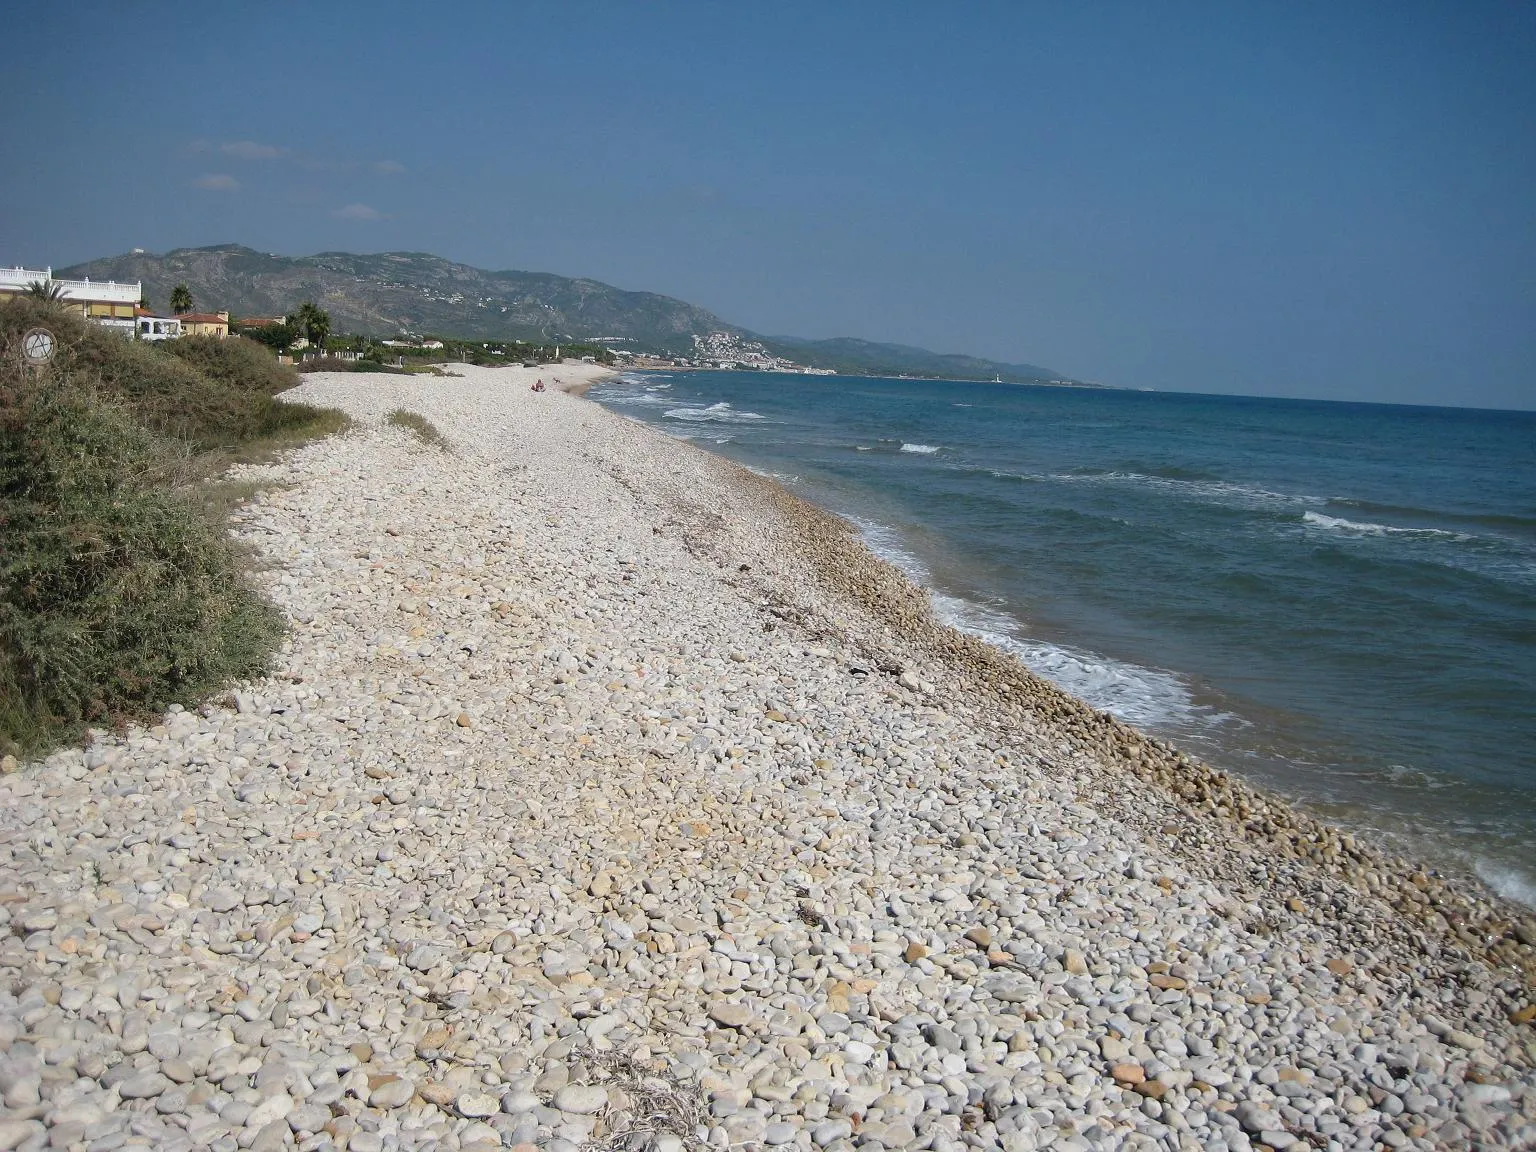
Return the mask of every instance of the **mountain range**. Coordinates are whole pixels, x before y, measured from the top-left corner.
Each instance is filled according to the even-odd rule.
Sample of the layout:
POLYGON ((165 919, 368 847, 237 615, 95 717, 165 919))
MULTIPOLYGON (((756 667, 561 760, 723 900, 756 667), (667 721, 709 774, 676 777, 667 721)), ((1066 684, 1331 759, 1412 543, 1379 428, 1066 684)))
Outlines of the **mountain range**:
POLYGON ((815 340, 759 335, 688 303, 659 294, 624 290, 595 280, 524 271, 488 271, 425 253, 397 252, 366 255, 334 252, 291 258, 228 244, 158 253, 140 251, 94 260, 55 271, 58 277, 140 282, 152 306, 167 307, 173 286, 187 284, 199 309, 227 309, 234 317, 286 315, 310 299, 330 314, 334 330, 394 338, 404 333, 485 340, 580 341, 604 339, 633 350, 687 356, 693 353, 693 337, 722 332, 762 343, 773 355, 846 374, 905 375, 958 379, 1001 379, 1013 382, 1067 382, 1053 369, 850 338, 815 340))

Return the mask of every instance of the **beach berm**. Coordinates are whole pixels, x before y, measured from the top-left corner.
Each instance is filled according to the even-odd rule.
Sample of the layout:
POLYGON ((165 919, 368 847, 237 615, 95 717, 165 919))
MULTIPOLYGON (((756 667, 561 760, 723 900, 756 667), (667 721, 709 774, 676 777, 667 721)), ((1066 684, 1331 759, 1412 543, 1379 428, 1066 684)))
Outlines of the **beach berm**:
POLYGON ((574 365, 536 370, 455 368, 456 377, 311 374, 294 398, 347 411, 355 428, 235 475, 261 490, 231 521, 292 630, 272 674, 211 703, 10 769, 0 783, 0 1095, 0 1148, 76 1148, 725 1149, 1315 1149, 1519 1147, 1536 1143, 1528 920, 1482 894, 1419 874, 1051 690, 1004 656, 933 623, 921 591, 867 553, 846 525, 741 468, 565 393, 602 370, 574 365), (395 413, 428 419, 451 451, 423 443, 395 413))

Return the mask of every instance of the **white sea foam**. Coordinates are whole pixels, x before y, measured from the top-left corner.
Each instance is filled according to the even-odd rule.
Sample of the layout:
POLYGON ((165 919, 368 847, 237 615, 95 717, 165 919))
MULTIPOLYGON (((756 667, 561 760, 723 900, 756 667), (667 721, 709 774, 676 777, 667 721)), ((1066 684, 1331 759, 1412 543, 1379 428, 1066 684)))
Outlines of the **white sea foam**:
POLYGON ((1513 867, 1479 858, 1473 863, 1477 875, 1497 893, 1528 908, 1536 909, 1536 877, 1513 867))
POLYGON ((1075 483, 1146 487, 1184 498, 1221 505, 1260 510, 1327 503, 1327 498, 1313 495, 1278 492, 1254 486, 1218 480, 1198 480, 1147 475, 1133 472, 1107 472, 1103 473, 1057 473, 1045 475, 1026 475, 993 473, 1000 476, 1011 475, 1019 479, 1075 483))
POLYGON ((1311 511, 1303 513, 1302 521, 1317 527, 1366 536, 1397 536, 1467 540, 1472 538, 1460 533, 1440 529, 1426 528, 1404 528, 1372 523, 1360 523, 1311 511))
POLYGON ((849 517, 859 529, 862 539, 874 554, 896 567, 915 583, 926 586, 930 576, 926 567, 905 545, 899 533, 894 528, 854 517, 849 517))
POLYGON ((667 407, 676 405, 676 400, 663 395, 654 394, 654 390, 648 389, 640 392, 628 391, 619 391, 596 393, 592 398, 606 405, 617 407, 667 407))
POLYGON ((931 454, 940 451, 939 447, 925 444, 903 442, 900 447, 900 451, 905 452, 923 454, 931 454))
POLYGON ((791 486, 800 484, 800 476, 793 474, 780 472, 750 465, 742 465, 755 475, 768 479, 785 486, 791 486))
POLYGON ((1143 667, 1074 648, 1021 637, 1021 623, 1003 611, 934 592, 932 599, 937 616, 944 622, 1014 656, 1029 669, 1091 705, 1137 727, 1206 726, 1222 719, 1194 703, 1185 685, 1170 671, 1143 667))
MULTIPOLYGON (((1136 726, 1210 727, 1229 718, 1195 704, 1183 683, 1170 671, 1146 668, 1083 651, 1023 637, 1024 625, 1004 610, 930 590, 930 598, 939 620, 1015 656, 1023 665, 1091 705, 1136 726)), ((906 547, 897 531, 885 525, 853 518, 865 542, 873 553, 902 570, 915 583, 926 587, 931 576, 926 566, 906 547)))
POLYGON ((754 412, 734 410, 730 404, 722 401, 705 407, 682 407, 672 408, 663 413, 664 418, 688 422, 709 423, 753 423, 765 421, 766 417, 754 412))

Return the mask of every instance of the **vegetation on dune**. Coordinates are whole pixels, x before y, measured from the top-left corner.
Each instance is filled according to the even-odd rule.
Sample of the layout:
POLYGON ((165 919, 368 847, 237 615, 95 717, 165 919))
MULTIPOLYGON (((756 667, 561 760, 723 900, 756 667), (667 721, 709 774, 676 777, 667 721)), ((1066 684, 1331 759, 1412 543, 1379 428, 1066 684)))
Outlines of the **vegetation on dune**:
POLYGON ((427 418, 403 408, 396 408, 388 414, 387 421, 390 425, 401 428, 411 433, 425 445, 445 451, 452 451, 451 441, 436 428, 427 418))
POLYGON ((221 339, 209 336, 193 336, 165 342, 160 347, 216 382, 246 392, 274 396, 297 385, 299 381, 292 367, 279 363, 269 351, 258 344, 240 337, 221 339))
POLYGON ((298 379, 261 349, 235 341, 185 340, 154 346, 133 342, 34 300, 20 298, 0 305, 0 752, 34 752, 77 735, 83 727, 151 715, 171 703, 192 704, 231 679, 260 674, 282 632, 281 617, 251 586, 203 479, 226 465, 345 425, 341 413, 282 403, 274 395, 298 379), (55 361, 42 370, 25 367, 18 351, 20 334, 41 323, 59 339, 55 361))
POLYGON ((329 372, 347 372, 380 373, 403 375, 411 374, 405 369, 372 359, 362 359, 356 360, 327 355, 304 360, 297 369, 300 373, 329 372))

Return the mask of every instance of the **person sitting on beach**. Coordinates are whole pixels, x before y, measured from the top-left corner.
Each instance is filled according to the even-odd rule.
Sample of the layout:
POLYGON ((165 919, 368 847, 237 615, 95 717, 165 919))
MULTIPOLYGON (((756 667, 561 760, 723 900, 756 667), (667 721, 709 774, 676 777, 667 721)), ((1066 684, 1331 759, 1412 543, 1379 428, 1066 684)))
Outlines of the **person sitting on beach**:
POLYGON ((531 386, 531 390, 535 392, 541 392, 545 391, 545 386, 541 378, 531 386))

